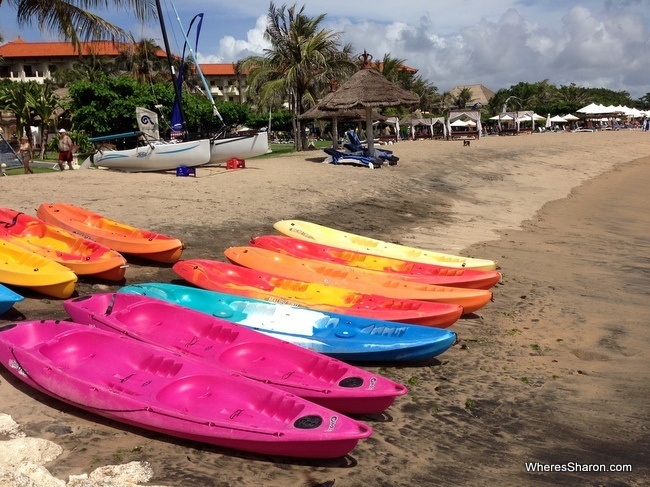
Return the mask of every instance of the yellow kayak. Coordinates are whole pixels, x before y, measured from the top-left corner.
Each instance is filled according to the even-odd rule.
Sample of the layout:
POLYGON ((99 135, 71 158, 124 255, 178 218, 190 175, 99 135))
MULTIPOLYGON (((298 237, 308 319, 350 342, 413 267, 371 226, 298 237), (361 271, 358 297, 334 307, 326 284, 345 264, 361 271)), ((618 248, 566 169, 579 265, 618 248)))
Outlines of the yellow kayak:
POLYGON ((485 270, 496 270, 498 263, 493 260, 466 257, 448 254, 396 244, 343 231, 313 223, 299 220, 283 220, 275 223, 274 227, 279 233, 306 241, 312 241, 322 244, 353 251, 416 262, 461 268, 485 270))
POLYGON ((7 241, 0 240, 0 282, 8 285, 24 287, 52 297, 65 299, 70 297, 74 291, 77 280, 76 274, 65 266, 61 265, 50 259, 24 249, 7 241))

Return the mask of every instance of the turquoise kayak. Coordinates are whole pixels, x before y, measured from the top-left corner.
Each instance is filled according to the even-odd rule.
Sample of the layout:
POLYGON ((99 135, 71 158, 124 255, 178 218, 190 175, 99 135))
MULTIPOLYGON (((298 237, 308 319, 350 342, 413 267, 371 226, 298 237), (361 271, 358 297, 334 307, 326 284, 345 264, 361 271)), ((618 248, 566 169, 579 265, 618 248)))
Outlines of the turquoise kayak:
POLYGON ((180 285, 161 283, 145 283, 122 287, 118 293, 134 293, 160 299, 231 321, 274 337, 344 361, 403 362, 428 360, 441 354, 453 345, 456 339, 454 332, 438 328, 397 322, 376 320, 348 315, 329 313, 196 288, 180 285))

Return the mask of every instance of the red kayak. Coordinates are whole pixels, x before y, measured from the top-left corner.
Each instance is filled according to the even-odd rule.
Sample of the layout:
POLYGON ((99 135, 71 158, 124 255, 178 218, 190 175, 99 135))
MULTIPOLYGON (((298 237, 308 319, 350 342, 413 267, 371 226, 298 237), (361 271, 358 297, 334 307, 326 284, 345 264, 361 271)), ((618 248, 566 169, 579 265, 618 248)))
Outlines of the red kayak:
POLYGON ((491 271, 463 268, 455 268, 432 264, 420 263, 343 249, 314 242, 281 235, 264 235, 250 239, 250 245, 301 258, 316 259, 357 268, 387 273, 402 278, 408 276, 415 280, 429 284, 476 289, 490 289, 500 281, 502 275, 497 271, 491 271))
POLYGON ((367 294, 343 288, 288 279, 280 276, 214 260, 197 259, 178 261, 172 268, 180 277, 201 288, 274 302, 290 304, 319 310, 392 321, 396 321, 444 328, 450 326, 459 319, 463 311, 462 306, 450 304, 391 298, 379 295, 367 294))

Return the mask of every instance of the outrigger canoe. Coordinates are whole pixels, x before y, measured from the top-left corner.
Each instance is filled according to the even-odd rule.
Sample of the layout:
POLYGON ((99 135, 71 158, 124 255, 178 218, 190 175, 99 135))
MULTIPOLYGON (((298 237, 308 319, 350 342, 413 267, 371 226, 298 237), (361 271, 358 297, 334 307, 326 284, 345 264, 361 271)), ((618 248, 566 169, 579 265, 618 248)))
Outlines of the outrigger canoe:
POLYGON ((120 288, 119 293, 133 293, 160 299, 230 321, 268 335, 323 354, 349 362, 401 362, 429 360, 443 353, 455 343, 456 335, 453 331, 438 328, 364 318, 356 316, 322 312, 306 308, 267 302, 261 300, 181 285, 165 283, 141 283, 120 288))
POLYGON ((39 219, 11 209, 0 208, 0 239, 8 241, 20 247, 48 258, 72 270, 79 276, 91 276, 112 281, 119 281, 124 278, 126 266, 126 259, 118 252, 91 240, 73 234, 59 227, 47 223, 39 219))
POLYGON ((214 367, 223 369, 278 388, 340 412, 361 414, 382 412, 394 402, 395 398, 407 393, 406 387, 379 375, 258 332, 226 320, 155 298, 131 293, 100 293, 71 299, 64 302, 64 307, 73 321, 124 334, 128 336, 199 360, 214 367))
POLYGON ((116 221, 91 211, 71 204, 61 203, 42 203, 37 210, 37 217, 46 222, 88 239, 92 240, 119 252, 162 263, 174 263, 180 259, 183 249, 183 242, 176 238, 147 230, 137 228, 125 223, 116 221))
POLYGON ((348 454, 360 440, 369 437, 373 431, 369 426, 287 392, 171 351, 115 333, 72 322, 51 320, 13 323, 0 327, 0 361, 14 376, 40 392, 79 408, 119 422, 177 437, 260 454, 317 458, 335 458, 348 454))
POLYGON ((230 247, 224 251, 225 256, 233 263, 260 271, 276 274, 287 278, 350 289, 359 292, 366 292, 393 298, 431 301, 462 306, 465 314, 474 312, 486 305, 493 298, 490 290, 458 288, 433 285, 398 277, 375 271, 371 271, 313 259, 299 258, 260 248, 248 247, 230 247))
POLYGON ((6 312, 16 303, 24 300, 24 297, 1 284, 0 285, 0 315, 6 312))
POLYGON ((181 260, 174 265, 173 269, 179 276, 194 285, 206 289, 279 303, 301 306, 326 312, 333 312, 389 321, 396 321, 444 328, 450 326, 460 318, 463 309, 460 305, 389 298, 382 296, 359 292, 337 287, 288 279, 278 275, 258 271, 228 263, 205 259, 181 260))
POLYGON ((47 258, 6 241, 0 239, 0 283, 22 287, 53 297, 65 299, 71 296, 75 289, 77 277, 73 271, 47 258))
POLYGON ((321 260, 336 264, 346 265, 363 269, 383 272, 398 277, 409 276, 415 280, 431 284, 447 286, 480 289, 490 289, 501 280, 501 273, 497 271, 492 271, 445 266, 441 265, 409 261, 349 250, 300 239, 283 235, 262 235, 252 238, 249 242, 251 246, 263 248, 297 257, 321 260))
POLYGON ((406 246, 371 238, 300 220, 283 220, 275 223, 274 227, 279 233, 308 241, 313 241, 323 244, 346 249, 388 257, 411 261, 455 267, 484 270, 495 270, 498 262, 491 260, 466 257, 406 246))

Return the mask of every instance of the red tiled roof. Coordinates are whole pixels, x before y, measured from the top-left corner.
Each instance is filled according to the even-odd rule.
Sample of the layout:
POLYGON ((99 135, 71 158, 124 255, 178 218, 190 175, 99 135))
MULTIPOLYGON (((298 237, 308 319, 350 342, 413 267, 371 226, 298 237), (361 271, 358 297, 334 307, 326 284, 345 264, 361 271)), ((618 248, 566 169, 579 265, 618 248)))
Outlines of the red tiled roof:
POLYGON ((216 63, 214 64, 200 64, 201 69, 204 75, 217 76, 235 76, 235 65, 232 63, 216 63))
MULTIPOLYGON (((77 57, 79 54, 70 42, 28 42, 18 37, 18 38, 0 46, 0 57, 7 59, 13 58, 38 57, 77 57)), ((111 41, 92 41, 81 43, 81 55, 117 56, 121 54, 121 50, 125 47, 130 45, 126 43, 114 43, 111 41)), ((157 55, 163 57, 167 56, 163 50, 158 50, 157 55)))

